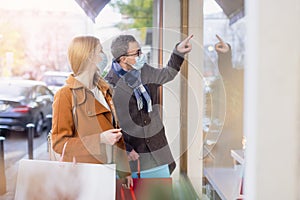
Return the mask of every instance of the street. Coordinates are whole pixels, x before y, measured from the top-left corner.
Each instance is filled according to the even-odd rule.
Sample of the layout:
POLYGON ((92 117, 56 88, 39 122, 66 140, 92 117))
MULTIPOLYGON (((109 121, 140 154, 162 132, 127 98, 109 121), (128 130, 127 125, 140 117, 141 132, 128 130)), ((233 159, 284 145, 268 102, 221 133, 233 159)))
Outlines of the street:
MULTIPOLYGON (((4 151, 5 169, 7 169, 13 165, 22 158, 26 155, 28 155, 28 144, 27 133, 17 132, 15 132, 10 134, 5 138, 4 145, 4 151)), ((47 141, 47 134, 45 130, 42 135, 40 137, 34 138, 33 143, 33 150, 38 147, 42 144, 47 141)))
MULTIPOLYGON (((4 156, 5 180, 6 186, 4 194, 0 195, 0 200, 13 200, 15 194, 18 168, 18 164, 20 159, 28 159, 29 156, 28 151, 28 141, 26 133, 12 133, 7 135, 6 136, 4 142, 4 156)), ((48 160, 47 143, 47 137, 48 131, 45 130, 41 136, 33 139, 33 159, 41 159, 48 160)), ((1 181, 3 181, 3 177, 1 177, 1 181)), ((1 190, 4 188, 0 188, 1 190)))

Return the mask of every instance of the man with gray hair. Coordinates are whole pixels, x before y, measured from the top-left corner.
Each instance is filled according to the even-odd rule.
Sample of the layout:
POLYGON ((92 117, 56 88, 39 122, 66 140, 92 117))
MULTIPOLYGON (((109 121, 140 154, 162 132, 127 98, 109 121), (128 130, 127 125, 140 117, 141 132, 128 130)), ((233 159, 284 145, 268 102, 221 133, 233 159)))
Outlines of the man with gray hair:
MULTIPOLYGON (((132 35, 120 35, 112 41, 111 48, 111 52, 114 57, 111 68, 105 78, 114 88, 113 99, 125 142, 129 160, 133 161, 140 160, 141 170, 149 169, 160 165, 169 164, 170 175, 176 167, 175 162, 169 147, 165 133, 165 129, 160 116, 160 111, 158 87, 172 80, 178 74, 181 65, 184 60, 184 55, 192 50, 192 46, 190 40, 193 36, 189 36, 176 46, 166 67, 162 68, 154 68, 146 63, 146 56, 142 53, 140 45, 132 35)), ((130 162, 132 171, 137 171, 136 162, 130 162)))

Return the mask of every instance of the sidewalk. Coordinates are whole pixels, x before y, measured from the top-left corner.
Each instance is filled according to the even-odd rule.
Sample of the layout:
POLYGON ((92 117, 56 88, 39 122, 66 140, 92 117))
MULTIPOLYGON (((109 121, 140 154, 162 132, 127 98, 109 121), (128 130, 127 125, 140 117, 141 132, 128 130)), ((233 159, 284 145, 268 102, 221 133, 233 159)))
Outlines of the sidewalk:
MULTIPOLYGON (((6 171, 6 194, 0 196, 0 200, 14 200, 17 179, 18 167, 18 162, 13 166, 9 167, 6 171)), ((175 197, 174 199, 176 200, 195 199, 199 199, 195 196, 194 195, 194 191, 190 185, 182 179, 183 181, 178 180, 179 177, 174 177, 173 175, 173 190, 175 197)), ((49 160, 49 152, 47 152, 47 142, 45 142, 33 151, 33 158, 36 160, 49 160)), ((204 200, 208 200, 208 199, 204 194, 202 198, 204 200)), ((27 155, 22 158, 23 159, 28 159, 28 155, 27 155)))
MULTIPOLYGON (((3 195, 0 196, 0 200, 12 200, 14 199, 16 183, 17 179, 18 165, 18 161, 16 164, 10 167, 5 171, 6 177, 6 190, 7 192, 3 195)), ((36 160, 49 160, 49 154, 47 151, 47 142, 44 143, 34 150, 33 154, 33 158, 36 160)), ((27 155, 22 158, 23 159, 28 159, 28 155, 27 155)))

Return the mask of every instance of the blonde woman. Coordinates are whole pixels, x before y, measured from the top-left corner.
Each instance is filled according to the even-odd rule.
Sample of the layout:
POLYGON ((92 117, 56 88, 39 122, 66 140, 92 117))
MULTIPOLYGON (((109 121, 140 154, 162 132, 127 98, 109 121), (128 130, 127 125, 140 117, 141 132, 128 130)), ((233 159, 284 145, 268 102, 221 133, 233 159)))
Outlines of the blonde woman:
POLYGON ((61 154, 65 147, 65 152, 63 160, 70 162, 75 158, 76 162, 93 163, 116 163, 118 176, 126 179, 128 187, 133 185, 130 169, 127 158, 124 141, 119 127, 111 97, 111 92, 107 83, 100 77, 99 69, 105 64, 106 56, 102 50, 102 47, 99 39, 92 36, 81 36, 73 39, 70 44, 68 51, 68 55, 69 63, 73 72, 66 81, 66 85, 59 90, 55 95, 53 105, 52 138, 52 146, 55 152, 61 154))

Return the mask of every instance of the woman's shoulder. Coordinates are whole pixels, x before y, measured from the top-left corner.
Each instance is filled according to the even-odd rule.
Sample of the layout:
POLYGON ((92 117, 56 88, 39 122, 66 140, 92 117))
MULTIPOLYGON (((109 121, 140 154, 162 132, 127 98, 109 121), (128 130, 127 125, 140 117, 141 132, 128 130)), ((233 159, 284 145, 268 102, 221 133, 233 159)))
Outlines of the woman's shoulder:
POLYGON ((71 96, 71 88, 67 85, 65 85, 61 87, 55 94, 56 97, 61 97, 59 98, 67 97, 71 96))
POLYGON ((68 84, 67 84, 63 86, 56 92, 65 93, 70 93, 71 91, 71 89, 68 84))

